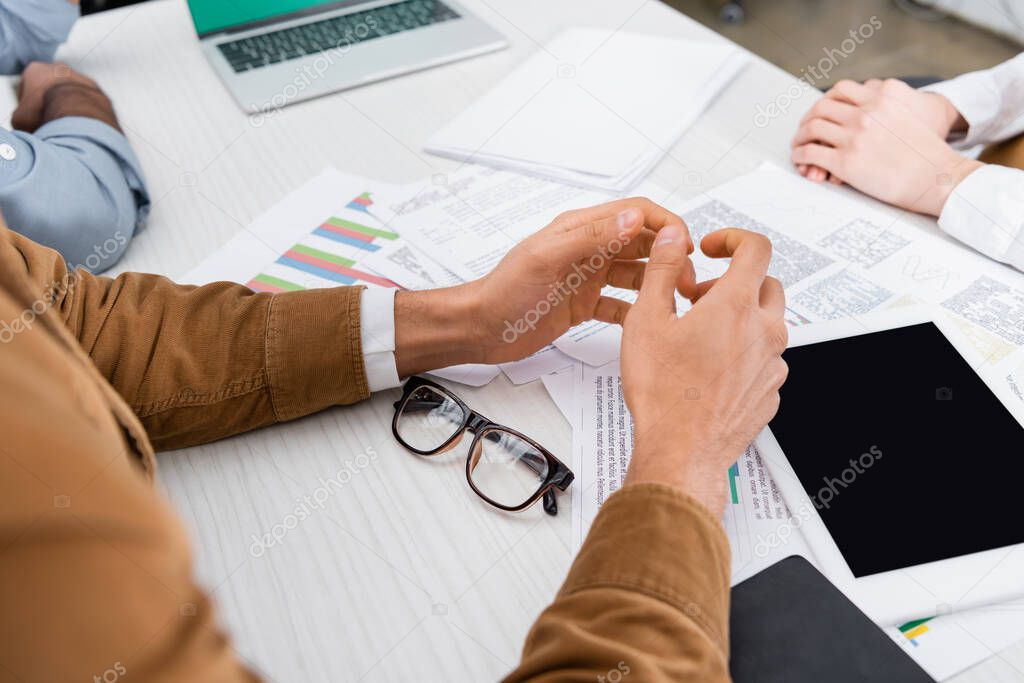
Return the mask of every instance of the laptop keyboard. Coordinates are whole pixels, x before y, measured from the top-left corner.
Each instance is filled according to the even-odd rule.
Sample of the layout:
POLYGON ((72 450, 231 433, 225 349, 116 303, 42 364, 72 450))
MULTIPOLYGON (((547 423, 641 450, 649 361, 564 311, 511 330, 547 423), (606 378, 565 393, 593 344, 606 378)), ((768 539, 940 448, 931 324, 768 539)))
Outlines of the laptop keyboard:
POLYGON ((407 0, 397 3, 343 15, 290 28, 279 30, 217 45, 235 72, 242 72, 338 48, 346 49, 358 43, 458 18, 457 12, 438 0, 407 0))

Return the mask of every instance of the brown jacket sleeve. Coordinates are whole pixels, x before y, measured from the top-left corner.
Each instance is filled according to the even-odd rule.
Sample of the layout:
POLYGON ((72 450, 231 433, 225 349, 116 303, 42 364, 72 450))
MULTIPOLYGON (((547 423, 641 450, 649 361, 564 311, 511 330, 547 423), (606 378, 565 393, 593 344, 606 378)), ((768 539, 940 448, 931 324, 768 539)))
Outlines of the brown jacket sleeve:
POLYGON ((175 286, 162 278, 130 275, 112 280, 83 275, 71 280, 58 254, 6 231, 0 226, 0 491, 0 682, 41 683, 72 681, 253 681, 219 626, 211 604, 193 578, 188 538, 174 513, 140 472, 138 456, 151 452, 136 419, 93 366, 78 342, 142 416, 158 441, 170 447, 210 439, 361 395, 359 388, 333 389, 327 383, 356 385, 355 369, 343 361, 354 347, 345 322, 353 293, 342 291, 280 302, 222 284, 201 290, 175 286), (339 352, 329 357, 326 333, 318 325, 336 325, 339 352), (289 325, 296 338, 314 340, 301 354, 280 332, 289 325), (334 378, 315 377, 310 362, 323 362, 334 378), (295 372, 292 379, 275 374, 295 372))
POLYGON ((520 666, 505 679, 507 683, 526 681, 598 683, 631 680, 658 683, 680 682, 723 683, 728 681, 729 546, 721 525, 702 505, 671 487, 649 484, 627 486, 609 498, 600 511, 555 601, 544 611, 528 635, 520 666))
POLYGON ((200 287, 178 285, 164 277, 132 273, 113 278, 98 277, 81 270, 69 274, 63 259, 55 252, 11 232, 11 243, 22 255, 26 276, 38 292, 53 291, 54 308, 104 377, 116 389, 140 419, 157 451, 207 442, 281 421, 296 418, 334 405, 352 403, 369 395, 362 359, 360 335, 360 286, 275 294, 255 293, 240 284, 218 283, 200 287))

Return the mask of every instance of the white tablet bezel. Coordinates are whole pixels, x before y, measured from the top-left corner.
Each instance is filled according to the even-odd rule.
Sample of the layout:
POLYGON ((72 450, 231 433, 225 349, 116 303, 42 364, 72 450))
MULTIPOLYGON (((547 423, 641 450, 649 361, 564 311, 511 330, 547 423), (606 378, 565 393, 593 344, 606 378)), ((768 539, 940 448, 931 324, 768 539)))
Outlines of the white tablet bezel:
MULTIPOLYGON (((879 625, 894 625, 913 619, 933 616, 1024 596, 1024 543, 859 578, 855 578, 819 514, 771 431, 767 426, 755 441, 814 557, 809 558, 834 583, 879 625)), ((933 306, 907 306, 858 317, 800 327, 790 330, 789 348, 930 322, 935 324, 1011 414, 1024 428, 1024 405, 999 378, 988 376, 984 361, 942 310, 933 306)), ((893 524, 904 523, 911 532, 914 525, 927 523, 926 517, 914 518, 913 511, 893 510, 893 524)), ((985 443, 983 435, 979 435, 979 448, 1000 446, 985 443)), ((970 533, 970 529, 951 529, 949 533, 970 533)), ((955 492, 938 492, 936 496, 955 496, 955 492)), ((884 476, 883 467, 871 476, 884 476)), ((970 463, 969 454, 965 454, 965 462, 970 463)))

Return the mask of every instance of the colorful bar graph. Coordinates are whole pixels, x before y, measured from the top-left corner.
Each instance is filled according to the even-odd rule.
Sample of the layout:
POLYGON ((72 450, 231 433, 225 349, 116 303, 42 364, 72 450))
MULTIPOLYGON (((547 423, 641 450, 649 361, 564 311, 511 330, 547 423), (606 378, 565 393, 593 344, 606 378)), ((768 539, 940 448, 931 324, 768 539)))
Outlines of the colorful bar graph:
MULTIPOLYGON (((395 240, 399 238, 398 234, 387 230, 368 226, 356 221, 333 215, 309 233, 334 243, 357 248, 359 252, 348 249, 339 249, 348 256, 333 253, 333 246, 322 240, 310 240, 315 245, 296 243, 274 261, 275 267, 252 278, 247 284, 254 291, 276 293, 301 290, 323 285, 307 278, 297 277, 307 285, 296 284, 289 277, 289 272, 299 271, 321 279, 349 286, 360 282, 392 288, 399 286, 388 279, 356 268, 359 258, 358 253, 380 250, 379 240, 395 240), (292 270, 288 271, 276 266, 282 266, 292 270)), ((374 204, 370 194, 366 192, 353 199, 345 208, 371 215, 367 209, 374 204)))
POLYGON ((328 261, 338 265, 350 267, 355 265, 355 261, 351 259, 340 256, 318 249, 300 244, 295 244, 290 251, 300 254, 328 261))
POLYGON ((343 228, 363 235, 391 240, 398 239, 399 235, 397 233, 382 229, 374 228, 341 218, 337 217, 331 217, 325 222, 324 227, 329 226, 343 228))
POLYGON ((908 639, 913 646, 918 646, 916 639, 930 630, 926 623, 931 620, 931 617, 908 622, 898 627, 903 636, 908 639))
POLYGON ((398 234, 388 231, 370 227, 351 221, 336 217, 331 217, 312 233, 343 244, 369 251, 377 251, 380 247, 373 243, 376 238, 393 240, 398 238, 398 234))
POLYGON ((353 284, 358 281, 362 281, 388 287, 396 287, 394 283, 384 278, 352 268, 353 261, 318 250, 300 245, 296 245, 278 259, 277 263, 304 271, 322 278, 331 280, 344 284, 353 284))
POLYGON ((365 192, 355 198, 346 205, 346 208, 367 213, 369 213, 369 208, 374 204, 370 192, 365 192))
POLYGON ((300 285, 288 281, 280 278, 264 274, 259 274, 246 284, 255 291, 278 293, 288 291, 297 291, 306 289, 300 285))
POLYGON ((372 240, 368 240, 360 236, 349 234, 336 228, 330 228, 327 226, 322 226, 313 230, 313 234, 343 244, 359 248, 371 252, 379 250, 379 246, 372 243, 372 240))
POLYGON ((732 504, 739 504, 738 487, 739 471, 738 462, 732 465, 728 470, 729 476, 730 491, 732 504))

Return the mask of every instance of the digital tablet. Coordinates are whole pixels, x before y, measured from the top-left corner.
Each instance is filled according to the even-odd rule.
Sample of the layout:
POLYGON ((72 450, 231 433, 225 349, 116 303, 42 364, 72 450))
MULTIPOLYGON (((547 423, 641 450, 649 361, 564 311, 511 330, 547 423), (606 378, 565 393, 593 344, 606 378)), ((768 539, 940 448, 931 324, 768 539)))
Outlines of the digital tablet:
POLYGON ((885 625, 1024 596, 1024 497, 1018 491, 1024 455, 1024 406, 999 379, 986 377, 983 361, 949 319, 936 307, 911 307, 793 329, 785 356, 790 373, 781 393, 780 411, 755 441, 774 478, 821 571, 877 623, 885 625))

